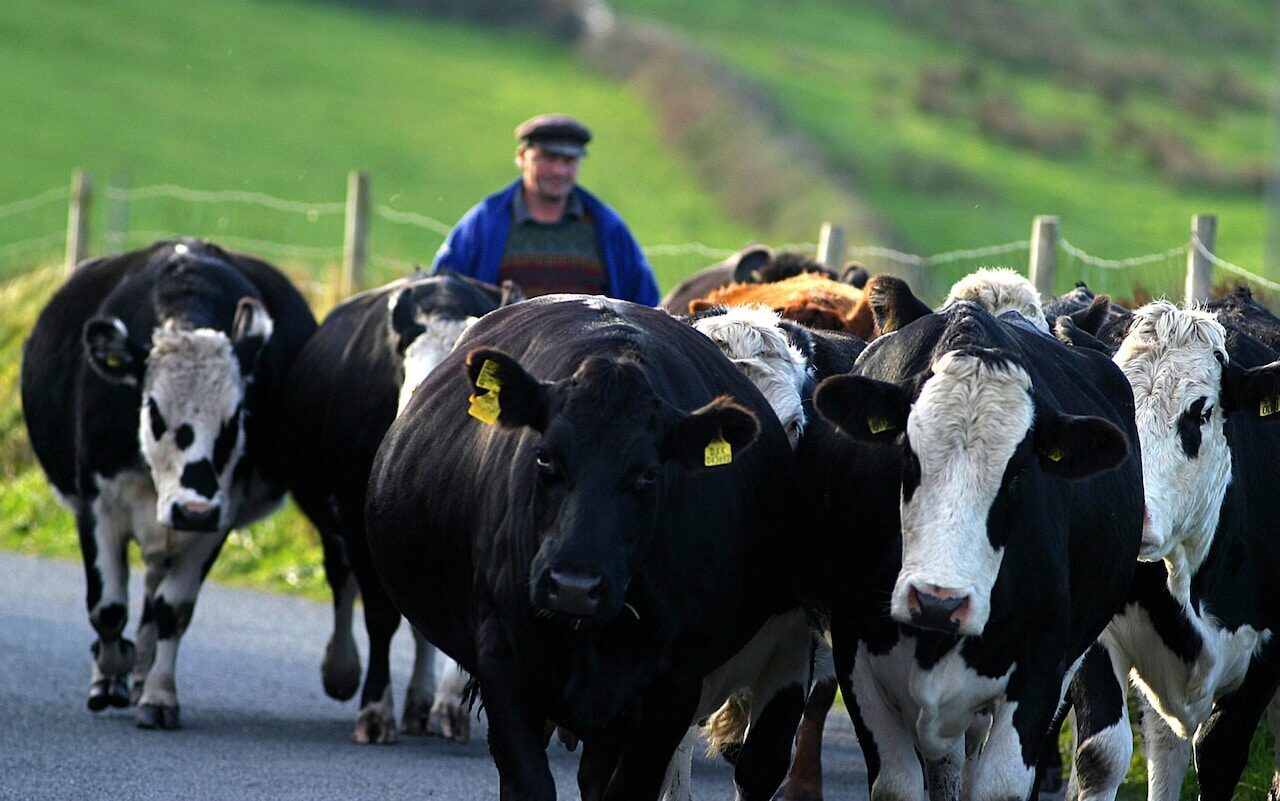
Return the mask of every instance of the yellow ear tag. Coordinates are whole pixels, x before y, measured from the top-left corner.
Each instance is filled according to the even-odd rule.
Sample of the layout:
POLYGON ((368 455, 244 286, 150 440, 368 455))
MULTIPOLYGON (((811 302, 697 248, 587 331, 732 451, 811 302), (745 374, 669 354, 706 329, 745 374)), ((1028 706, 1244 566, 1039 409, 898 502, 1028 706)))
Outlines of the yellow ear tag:
POLYGON ((1064 455, 1063 451, 1059 448, 1055 447, 1045 454, 1050 461, 1059 462, 1063 459, 1064 455))
POLYGON ((1277 403, 1280 402, 1280 395, 1274 398, 1270 397, 1263 398, 1260 404, 1259 411, 1259 417, 1265 417, 1274 414, 1277 410, 1277 403))
POLYGON ((710 441, 704 451, 704 462, 707 467, 726 465, 732 462, 732 447, 723 437, 722 433, 718 432, 715 438, 710 441))
POLYGON ((499 391, 501 387, 501 382, 497 374, 499 367, 497 363, 490 359, 486 359, 475 382, 477 387, 495 392, 499 391))
POLYGON ((494 425, 501 414, 499 396, 501 388, 501 382, 497 375, 498 364, 492 360, 486 359, 475 382, 478 388, 486 390, 485 394, 481 395, 472 394, 469 399, 470 403, 468 411, 469 415, 489 425, 494 425))
POLYGON ((870 433, 874 435, 893 428, 894 427, 887 418, 879 417, 872 417, 867 420, 870 433))
POLYGON ((122 365, 123 361, 119 355, 113 352, 106 355, 106 365, 111 368, 117 368, 122 365))

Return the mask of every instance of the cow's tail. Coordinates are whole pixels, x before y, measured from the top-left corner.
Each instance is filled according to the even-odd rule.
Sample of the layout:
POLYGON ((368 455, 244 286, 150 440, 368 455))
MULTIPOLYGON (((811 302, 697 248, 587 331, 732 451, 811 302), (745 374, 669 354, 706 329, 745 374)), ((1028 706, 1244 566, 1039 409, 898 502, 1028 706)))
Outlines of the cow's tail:
POLYGON ((750 720, 751 708, 751 693, 747 690, 740 690, 729 697, 719 709, 710 716, 701 728, 701 735, 707 742, 707 756, 712 757, 736 751, 744 741, 750 720))

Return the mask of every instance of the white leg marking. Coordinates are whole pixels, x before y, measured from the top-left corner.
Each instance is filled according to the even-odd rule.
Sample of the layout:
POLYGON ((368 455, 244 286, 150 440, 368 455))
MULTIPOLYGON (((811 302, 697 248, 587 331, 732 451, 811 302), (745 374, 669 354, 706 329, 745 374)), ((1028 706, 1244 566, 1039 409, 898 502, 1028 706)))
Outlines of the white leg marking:
POLYGON ((435 667, 436 649, 414 627, 412 630, 415 647, 415 654, 413 672, 406 692, 404 711, 402 715, 401 730, 405 735, 423 735, 427 733, 430 714, 434 701, 434 694, 437 682, 435 667))
POLYGON ((437 667, 437 675, 441 677, 431 710, 428 726, 428 732, 461 743, 468 743, 470 736, 470 722, 469 713, 463 702, 463 694, 470 676, 455 661, 442 652, 437 652, 439 663, 437 667))
POLYGON ((1144 694, 1140 693, 1141 705, 1141 724, 1143 748, 1147 763, 1148 779, 1148 801, 1177 801, 1189 765, 1192 748, 1190 741, 1177 735, 1163 717, 1155 711, 1144 694))

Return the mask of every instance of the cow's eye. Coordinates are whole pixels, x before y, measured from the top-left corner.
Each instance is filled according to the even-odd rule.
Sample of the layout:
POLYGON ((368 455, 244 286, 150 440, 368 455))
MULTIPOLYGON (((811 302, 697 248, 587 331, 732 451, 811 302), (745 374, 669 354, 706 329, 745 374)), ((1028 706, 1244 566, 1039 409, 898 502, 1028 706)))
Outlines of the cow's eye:
POLYGON ((539 472, 544 475, 550 476, 555 474, 555 467, 554 462, 549 453, 542 449, 538 449, 535 454, 535 464, 539 472))
POLYGON ((648 490, 655 486, 659 477, 659 472, 657 468, 653 467, 648 467, 639 473, 635 481, 635 486, 637 490, 643 491, 648 490))
POLYGON ((787 424, 786 431, 788 437, 798 436, 801 432, 802 428, 802 422, 798 419, 794 419, 787 424))

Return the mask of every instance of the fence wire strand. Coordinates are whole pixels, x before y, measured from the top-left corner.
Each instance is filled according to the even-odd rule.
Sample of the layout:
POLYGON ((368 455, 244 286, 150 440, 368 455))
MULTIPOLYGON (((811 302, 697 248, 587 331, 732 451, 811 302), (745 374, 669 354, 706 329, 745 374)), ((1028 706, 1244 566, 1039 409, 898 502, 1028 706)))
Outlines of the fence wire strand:
POLYGON ((0 205, 0 218, 28 212, 52 202, 66 199, 70 190, 66 187, 55 187, 32 197, 0 205))
POLYGON ((1239 266, 1224 260, 1212 253, 1202 242, 1197 233, 1192 232, 1192 245, 1198 254, 1207 259, 1215 266, 1275 291, 1280 291, 1280 283, 1274 282, 1257 275, 1239 266))
POLYGON ((1105 259, 1093 256, 1076 247, 1064 238, 1059 240, 1059 244, 1067 254, 1088 265, 1105 269, 1117 270, 1157 263, 1186 253, 1188 247, 1182 246, 1172 248, 1161 253, 1155 253, 1141 256, 1117 260, 1105 259))
POLYGON ((196 190, 170 184, 152 186, 129 189, 108 186, 104 191, 106 198, 115 201, 128 201, 161 198, 166 197, 194 203, 241 203, 257 205, 280 211, 310 215, 324 215, 341 214, 345 212, 346 204, 342 202, 312 203, 284 199, 260 192, 237 190, 196 190))

